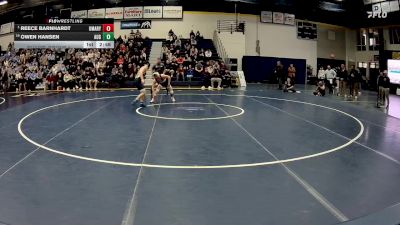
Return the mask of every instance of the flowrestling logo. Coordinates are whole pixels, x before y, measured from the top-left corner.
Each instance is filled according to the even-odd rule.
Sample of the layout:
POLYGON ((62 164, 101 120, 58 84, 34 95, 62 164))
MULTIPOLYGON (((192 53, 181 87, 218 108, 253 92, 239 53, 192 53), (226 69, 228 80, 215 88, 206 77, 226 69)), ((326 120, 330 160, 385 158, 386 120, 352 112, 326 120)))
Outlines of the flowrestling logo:
POLYGON ((151 29, 151 21, 146 21, 141 24, 141 29, 151 29))

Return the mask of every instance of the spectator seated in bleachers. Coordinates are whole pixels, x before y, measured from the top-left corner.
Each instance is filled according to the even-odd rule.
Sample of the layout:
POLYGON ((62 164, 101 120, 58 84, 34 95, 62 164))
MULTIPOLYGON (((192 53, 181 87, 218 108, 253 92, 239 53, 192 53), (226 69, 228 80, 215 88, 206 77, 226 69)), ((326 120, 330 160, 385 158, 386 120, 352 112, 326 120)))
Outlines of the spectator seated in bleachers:
POLYGON ((103 68, 99 68, 96 73, 97 73, 97 79, 98 85, 105 86, 106 82, 106 78, 103 68))
POLYGON ((196 33, 195 39, 198 40, 204 39, 203 38, 203 37, 198 30, 196 33))
MULTIPOLYGON (((74 90, 75 92, 75 80, 73 75, 68 72, 67 71, 64 75, 63 80, 64 80, 64 84, 63 89, 69 91, 74 90)), ((72 73, 74 73, 73 71, 72 73)))
POLYGON ((115 88, 119 88, 124 87, 124 84, 126 80, 127 74, 124 72, 123 67, 124 66, 120 65, 116 72, 112 74, 111 79, 112 87, 115 88))
POLYGON ((196 67, 195 65, 194 77, 200 78, 203 77, 204 69, 204 67, 202 63, 201 62, 197 62, 196 67))
POLYGON ((204 54, 204 55, 206 59, 210 59, 212 57, 212 53, 210 49, 208 49, 204 54))
POLYGON ((56 90, 63 90, 64 88, 64 76, 62 72, 60 71, 58 71, 56 76, 57 76, 56 90))
POLYGON ((41 82, 40 77, 39 77, 37 72, 36 69, 31 70, 33 71, 29 70, 28 69, 27 76, 27 83, 28 91, 33 91, 35 90, 37 85, 41 82))
POLYGON ((14 50, 12 43, 8 52, 0 57, 0 80, 3 91, 10 91, 35 90, 39 83, 43 83, 45 90, 96 90, 98 86, 104 87, 108 87, 112 77, 118 74, 117 81, 118 87, 123 87, 127 86, 137 72, 137 68, 147 62, 151 41, 147 38, 142 38, 142 34, 138 31, 134 32, 132 31, 129 38, 119 36, 115 41, 115 48, 110 50, 102 49, 67 49, 64 51, 53 49, 24 49, 14 50))
MULTIPOLYGON (((199 32, 195 33, 191 30, 189 39, 184 39, 178 36, 171 30, 170 30, 164 43, 162 49, 162 55, 160 64, 165 65, 165 69, 168 69, 171 76, 175 78, 173 82, 181 82, 185 81, 194 82, 198 82, 202 85, 204 89, 207 87, 211 89, 212 87, 211 83, 211 78, 213 75, 213 82, 218 83, 217 88, 222 88, 223 85, 230 86, 230 81, 231 77, 227 67, 221 61, 214 57, 211 49, 209 49, 209 44, 205 46, 207 50, 205 51, 201 43, 202 38, 199 32), (204 69, 204 65, 208 65, 211 64, 211 68, 204 69)), ((159 70, 154 72, 160 72, 159 70)))
POLYGON ((189 64, 186 71, 185 70, 185 75, 188 80, 191 81, 191 80, 194 76, 194 70, 191 64, 189 64))
MULTIPOLYGON (((8 52, 0 57, 0 79, 2 89, 6 91, 16 91, 35 90, 42 82, 45 90, 68 90, 72 91, 95 90, 99 87, 131 87, 134 77, 141 65, 147 62, 152 42, 147 38, 143 38, 141 33, 137 30, 136 32, 132 31, 128 36, 120 36, 115 39, 114 49, 66 49, 62 51, 58 49, 23 49, 15 50, 11 44, 8 52)), ((223 63, 219 61, 214 56, 212 48, 208 45, 204 45, 204 41, 199 31, 191 31, 188 40, 177 36, 171 29, 161 51, 163 51, 158 70, 163 73, 166 68, 175 82, 195 82, 207 84, 206 87, 210 86, 211 75, 217 75, 223 82, 217 86, 226 85, 229 78, 227 68, 223 67, 223 63), (212 65, 217 71, 212 73, 205 73, 204 65, 212 60, 216 60, 212 65)))
POLYGON ((164 72, 165 68, 165 66, 163 62, 162 64, 161 58, 157 58, 157 62, 153 65, 152 70, 154 72, 159 72, 157 73, 162 74, 164 72))
POLYGON ((177 69, 176 74, 176 81, 179 81, 180 76, 181 77, 183 82, 184 80, 185 82, 185 69, 182 64, 180 64, 177 69))
POLYGON ((221 87, 222 81, 222 77, 217 69, 214 68, 213 73, 211 73, 211 77, 210 80, 211 84, 210 86, 211 88, 209 89, 213 89, 214 88, 214 84, 216 83, 218 84, 217 88, 218 90, 222 89, 222 85, 221 87))
POLYGON ((17 92, 22 91, 27 91, 27 82, 24 74, 19 71, 17 71, 15 75, 15 79, 17 82, 17 90, 16 90, 17 92))
POLYGON ((220 69, 220 73, 222 80, 222 87, 229 87, 231 86, 232 76, 230 73, 230 71, 226 69, 220 69))
POLYGON ((190 45, 195 46, 197 45, 197 40, 193 37, 191 37, 190 41, 190 45))

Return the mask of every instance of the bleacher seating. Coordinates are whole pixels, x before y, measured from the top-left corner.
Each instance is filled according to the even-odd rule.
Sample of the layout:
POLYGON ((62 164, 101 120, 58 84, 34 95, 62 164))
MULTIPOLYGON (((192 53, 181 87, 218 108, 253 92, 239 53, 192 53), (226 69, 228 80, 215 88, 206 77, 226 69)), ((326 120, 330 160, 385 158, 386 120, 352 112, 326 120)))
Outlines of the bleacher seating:
MULTIPOLYGON (((167 48, 167 51, 172 51, 170 52, 174 55, 171 57, 176 58, 182 57, 186 58, 189 54, 190 62, 186 61, 182 64, 186 70, 190 63, 194 69, 196 64, 200 62, 205 68, 208 62, 213 61, 221 62, 221 58, 219 56, 212 40, 210 39, 196 38, 196 45, 191 45, 191 39, 178 38, 176 35, 172 35, 174 39, 172 40, 163 40, 162 45, 167 48), (189 43, 190 47, 195 47, 199 53, 195 58, 190 55, 191 50, 185 48, 189 43), (212 54, 211 57, 205 57, 201 56, 200 51, 206 51, 210 50, 212 54), (175 44, 176 39, 180 39, 181 44, 178 48, 175 44)), ((204 76, 198 76, 194 75, 191 79, 177 80, 173 77, 172 84, 175 86, 204 86, 204 76)), ((163 52, 161 58, 164 64, 167 65, 167 61, 172 59, 163 52)))
MULTIPOLYGON (((39 87, 52 90, 88 90, 100 88, 133 88, 134 78, 140 67, 142 65, 149 60, 153 40, 141 36, 140 31, 135 33, 133 31, 129 37, 117 37, 115 41, 115 48, 111 50, 87 49, 68 49, 65 51, 58 51, 54 49, 27 49, 14 50, 11 44, 10 50, 10 54, 0 56, 0 78, 3 91, 27 91, 34 90, 39 87)), ((187 55, 190 51, 184 48, 185 44, 187 48, 194 39, 181 39, 180 53, 175 52, 177 46, 171 45, 166 40, 162 40, 163 46, 168 45, 173 54, 172 58, 175 60, 181 56, 188 57, 188 61, 183 60, 179 63, 186 68, 180 70, 184 72, 185 79, 176 80, 177 75, 173 77, 172 84, 176 86, 203 86, 207 85, 206 79, 209 83, 210 76, 217 76, 226 79, 225 67, 222 64, 212 40, 201 37, 196 35, 196 44, 192 45, 200 52, 203 48, 204 52, 211 50, 211 57, 206 57, 198 52, 194 58, 187 55), (202 65, 203 71, 192 74, 195 76, 187 78, 187 70, 190 64, 194 70, 197 65, 202 65), (213 64, 209 67, 215 68, 216 72, 209 72, 205 69, 209 63, 213 64)), ((178 61, 174 61, 175 73, 178 67, 178 61)), ((165 64, 166 59, 161 56, 165 64)), ((175 40, 178 38, 174 36, 175 40)))

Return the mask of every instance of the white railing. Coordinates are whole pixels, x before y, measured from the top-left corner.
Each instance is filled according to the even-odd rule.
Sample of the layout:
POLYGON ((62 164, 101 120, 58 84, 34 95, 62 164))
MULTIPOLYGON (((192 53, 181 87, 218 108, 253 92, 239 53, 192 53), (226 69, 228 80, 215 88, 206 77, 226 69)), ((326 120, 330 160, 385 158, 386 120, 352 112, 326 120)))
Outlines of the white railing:
POLYGON ((215 30, 214 32, 213 39, 214 44, 216 48, 218 54, 226 64, 229 57, 227 54, 222 42, 220 38, 219 37, 218 31, 215 30))
POLYGON ((218 20, 217 23, 217 29, 219 33, 224 32, 231 32, 229 33, 240 32, 245 33, 245 23, 244 21, 232 20, 218 20))

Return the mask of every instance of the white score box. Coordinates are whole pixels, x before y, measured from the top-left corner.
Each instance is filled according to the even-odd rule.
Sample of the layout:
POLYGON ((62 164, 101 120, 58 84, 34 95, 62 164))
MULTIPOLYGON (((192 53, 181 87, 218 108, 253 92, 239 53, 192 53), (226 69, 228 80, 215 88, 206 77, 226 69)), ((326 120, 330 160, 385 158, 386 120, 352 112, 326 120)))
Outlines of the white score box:
POLYGON ((106 44, 106 48, 114 48, 114 41, 108 41, 106 44))
POLYGON ((105 48, 106 42, 104 41, 96 41, 96 48, 105 48))
POLYGON ((83 44, 83 48, 96 48, 96 42, 94 41, 84 41, 83 44))
POLYGON ((114 48, 114 42, 112 41, 97 41, 96 44, 96 48, 114 48))

